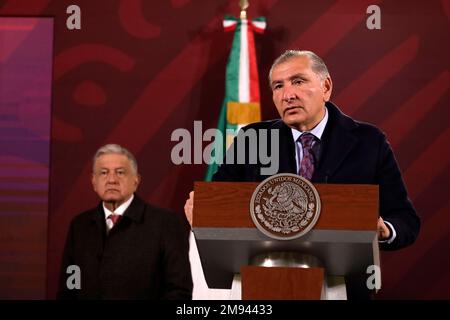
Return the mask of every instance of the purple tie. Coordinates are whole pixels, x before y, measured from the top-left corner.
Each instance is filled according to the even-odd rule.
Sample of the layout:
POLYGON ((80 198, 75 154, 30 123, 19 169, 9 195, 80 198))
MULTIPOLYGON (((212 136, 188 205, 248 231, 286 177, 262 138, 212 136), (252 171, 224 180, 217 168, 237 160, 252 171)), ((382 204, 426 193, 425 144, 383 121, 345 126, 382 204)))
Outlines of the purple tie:
POLYGON ((313 155, 311 151, 312 144, 314 140, 315 136, 309 133, 304 133, 299 138, 302 146, 303 152, 303 157, 300 164, 299 175, 309 180, 311 180, 312 177, 314 172, 314 160, 313 155))

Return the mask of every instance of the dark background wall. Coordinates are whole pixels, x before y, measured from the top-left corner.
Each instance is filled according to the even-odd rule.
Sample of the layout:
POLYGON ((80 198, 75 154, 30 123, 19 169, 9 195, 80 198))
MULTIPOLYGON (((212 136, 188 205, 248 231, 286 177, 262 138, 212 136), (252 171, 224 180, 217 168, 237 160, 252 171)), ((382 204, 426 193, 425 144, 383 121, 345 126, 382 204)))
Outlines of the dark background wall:
MULTIPOLYGON (((115 1, 4 1, 0 1, 0 16, 52 16, 55 20, 51 141, 50 200, 48 234, 47 293, 50 298, 54 297, 59 269, 59 262, 69 221, 76 214, 97 204, 97 200, 89 181, 92 155, 99 146, 112 142, 122 144, 136 154, 143 179, 139 192, 146 200, 181 212, 185 199, 195 180, 202 180, 205 165, 173 165, 170 158, 172 130, 184 127, 193 132, 193 120, 202 120, 204 128, 215 127, 224 92, 224 72, 232 37, 232 33, 224 33, 221 24, 224 14, 238 15, 237 1, 184 0, 150 1, 129 0, 115 1), (70 31, 66 27, 66 7, 76 3, 81 9, 81 30, 70 31)), ((265 16, 269 25, 265 34, 256 36, 260 75, 263 120, 277 117, 265 79, 273 59, 287 48, 310 49, 322 56, 328 65, 334 81, 333 101, 352 117, 379 125, 388 135, 401 167, 411 196, 423 220, 423 228, 417 243, 408 249, 382 254, 383 284, 381 299, 408 298, 419 299, 450 298, 450 256, 447 252, 450 245, 450 214, 449 190, 450 168, 449 93, 450 79, 448 59, 450 55, 449 35, 450 1, 317 0, 313 1, 252 0, 249 9, 250 17, 265 16), (381 30, 368 30, 366 26, 366 7, 375 3, 381 7, 381 30)))

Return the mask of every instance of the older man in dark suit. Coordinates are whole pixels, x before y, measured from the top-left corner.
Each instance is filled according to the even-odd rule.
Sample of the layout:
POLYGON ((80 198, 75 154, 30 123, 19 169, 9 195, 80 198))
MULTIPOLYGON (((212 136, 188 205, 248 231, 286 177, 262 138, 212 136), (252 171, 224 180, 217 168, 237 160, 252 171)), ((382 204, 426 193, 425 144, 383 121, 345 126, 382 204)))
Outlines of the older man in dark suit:
MULTIPOLYGON (((264 153, 278 156, 279 164, 277 173, 296 173, 316 183, 335 183, 374 184, 379 185, 380 195, 380 216, 378 224, 380 247, 386 250, 395 250, 412 244, 418 236, 420 221, 409 198, 397 163, 391 148, 384 134, 375 126, 354 120, 341 112, 338 107, 329 101, 332 90, 332 81, 326 66, 320 57, 309 51, 299 51, 289 50, 279 57, 274 63, 270 71, 269 80, 273 96, 273 100, 281 119, 251 124, 241 130, 241 135, 251 130, 277 130, 279 134, 278 149, 268 144, 269 151, 264 153)), ((266 166, 260 162, 239 164, 237 160, 238 154, 244 152, 259 152, 260 141, 247 143, 243 146, 236 142, 243 139, 235 139, 231 151, 212 179, 216 181, 261 181, 268 177, 263 175, 261 169, 266 166)), ((192 222, 193 191, 185 206, 185 210, 188 220, 192 222)), ((358 297, 350 293, 350 297, 358 297)))
POLYGON ((58 298, 91 299, 192 299, 192 281, 188 253, 188 242, 187 233, 181 220, 176 214, 150 205, 141 200, 135 193, 140 181, 135 158, 129 151, 119 145, 109 144, 99 149, 94 158, 92 186, 102 201, 98 206, 75 217, 70 225, 63 257, 58 298), (80 287, 69 286, 71 274, 67 272, 69 266, 77 266, 80 273, 80 287))

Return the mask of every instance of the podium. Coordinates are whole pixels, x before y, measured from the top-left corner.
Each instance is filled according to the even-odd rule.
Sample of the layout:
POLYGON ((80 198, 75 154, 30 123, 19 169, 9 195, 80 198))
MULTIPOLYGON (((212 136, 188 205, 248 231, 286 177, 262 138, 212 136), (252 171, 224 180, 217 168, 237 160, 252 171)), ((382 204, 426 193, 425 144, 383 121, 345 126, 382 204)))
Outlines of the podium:
POLYGON ((195 182, 194 186, 195 196, 192 228, 194 233, 206 281, 210 288, 231 289, 234 274, 241 273, 242 279, 242 299, 320 299, 320 292, 325 276, 348 276, 356 274, 364 274, 370 265, 380 265, 377 235, 377 222, 379 214, 378 185, 328 184, 314 184, 321 198, 321 214, 314 228, 304 236, 293 240, 275 240, 265 235, 256 228, 250 216, 249 205, 251 197, 258 183, 252 182, 195 182), (316 257, 322 264, 322 268, 272 268, 253 266, 251 262, 256 257, 275 252, 292 252, 316 257))

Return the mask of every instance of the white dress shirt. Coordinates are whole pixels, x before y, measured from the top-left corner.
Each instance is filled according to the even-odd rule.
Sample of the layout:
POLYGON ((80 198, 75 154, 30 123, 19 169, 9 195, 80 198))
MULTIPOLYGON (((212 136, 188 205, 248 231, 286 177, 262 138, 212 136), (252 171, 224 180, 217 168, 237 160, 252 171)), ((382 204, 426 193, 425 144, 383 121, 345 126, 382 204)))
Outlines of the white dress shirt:
POLYGON ((127 201, 122 204, 113 212, 106 208, 104 201, 103 204, 103 208, 105 213, 105 217, 106 221, 107 231, 111 230, 113 226, 113 223, 111 219, 107 219, 110 215, 115 214, 122 216, 126 210, 130 205, 134 197, 134 193, 127 201))

